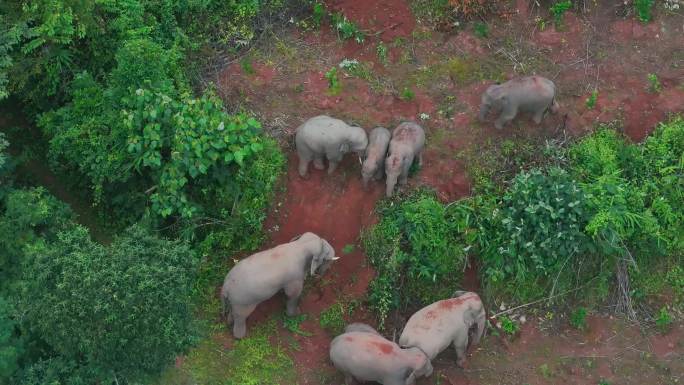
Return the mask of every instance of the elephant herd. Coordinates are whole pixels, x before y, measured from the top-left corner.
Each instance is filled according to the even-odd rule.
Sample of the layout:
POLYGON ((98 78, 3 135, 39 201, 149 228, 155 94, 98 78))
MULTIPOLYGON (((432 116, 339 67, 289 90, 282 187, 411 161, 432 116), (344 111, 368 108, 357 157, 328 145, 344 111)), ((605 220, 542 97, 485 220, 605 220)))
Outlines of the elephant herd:
MULTIPOLYGON (((471 292, 456 292, 453 297, 433 303, 414 313, 407 322, 397 343, 388 340, 369 325, 353 322, 330 344, 330 358, 335 367, 344 374, 347 385, 354 379, 365 381, 375 381, 387 385, 412 385, 417 378, 430 376, 433 370, 431 361, 452 343, 456 351, 458 365, 462 366, 465 361, 467 347, 478 343, 485 328, 485 309, 478 295, 471 292)), ((391 133, 386 128, 376 127, 368 136, 363 128, 348 125, 341 120, 322 115, 307 120, 296 131, 295 142, 299 158, 298 173, 305 178, 312 160, 317 169, 324 169, 324 158, 328 160, 328 173, 332 173, 347 152, 356 152, 362 160, 362 179, 365 187, 371 179, 380 179, 386 174, 386 195, 391 196, 396 184, 407 184, 408 170, 416 159, 421 165, 426 133, 421 126, 413 122, 401 122, 391 133)), ((307 275, 323 274, 338 257, 329 242, 313 233, 306 232, 287 243, 254 254, 238 262, 226 275, 220 294, 227 322, 233 325, 234 338, 243 338, 246 334, 246 319, 255 309, 257 305, 283 290, 287 297, 286 312, 291 316, 299 314, 298 304, 307 275)), ((535 123, 539 124, 547 111, 556 112, 558 108, 555 98, 556 90, 552 81, 539 76, 529 76, 490 86, 482 96, 479 116, 482 121, 490 110, 501 111, 494 125, 500 129, 520 112, 532 112, 535 123)))
POLYGON ((387 184, 386 195, 391 196, 398 180, 400 184, 407 184, 408 170, 417 156, 420 165, 423 161, 421 156, 425 141, 425 134, 423 128, 414 122, 403 122, 396 127, 391 135, 385 127, 375 127, 368 136, 361 127, 347 125, 341 120, 322 115, 308 120, 297 129, 295 137, 296 146, 299 157, 299 166, 298 170, 301 177, 307 177, 309 164, 313 159, 314 167, 322 170, 324 166, 324 158, 328 160, 328 174, 332 173, 347 152, 355 152, 360 156, 365 158, 362 162, 362 176, 364 187, 368 185, 370 179, 381 179, 384 173, 387 177, 387 184))

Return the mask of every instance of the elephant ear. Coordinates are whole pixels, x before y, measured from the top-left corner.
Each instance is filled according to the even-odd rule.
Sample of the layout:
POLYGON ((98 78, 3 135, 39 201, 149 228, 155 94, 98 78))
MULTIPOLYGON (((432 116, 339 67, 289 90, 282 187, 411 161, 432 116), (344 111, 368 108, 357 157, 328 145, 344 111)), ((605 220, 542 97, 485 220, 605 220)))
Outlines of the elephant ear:
POLYGON ((350 151, 350 146, 348 142, 343 142, 340 146, 339 151, 342 153, 346 153, 350 151))

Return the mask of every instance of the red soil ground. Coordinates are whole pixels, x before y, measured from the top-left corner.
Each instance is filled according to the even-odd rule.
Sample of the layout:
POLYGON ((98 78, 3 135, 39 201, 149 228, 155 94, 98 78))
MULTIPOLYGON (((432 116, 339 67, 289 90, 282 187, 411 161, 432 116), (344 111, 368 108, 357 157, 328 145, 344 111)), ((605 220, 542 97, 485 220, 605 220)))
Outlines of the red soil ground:
MULTIPOLYGON (((393 129, 401 119, 419 120, 422 113, 431 117, 423 123, 428 133, 424 167, 410 183, 433 186, 442 200, 451 201, 470 194, 468 165, 453 154, 465 149, 476 150, 488 139, 500 140, 518 133, 549 138, 563 130, 574 136, 589 132, 596 123, 622 119, 627 136, 640 141, 670 112, 681 111, 684 98, 682 60, 672 57, 684 47, 684 31, 677 19, 657 20, 648 26, 615 17, 612 8, 606 5, 581 16, 568 14, 562 31, 536 29, 533 16, 539 9, 526 9, 527 1, 517 1, 517 17, 502 23, 492 20, 492 40, 513 34, 523 48, 536 49, 535 56, 543 55, 546 67, 530 70, 523 53, 506 46, 499 49, 465 31, 448 34, 435 33, 411 46, 413 59, 404 64, 399 58, 407 52, 391 45, 389 57, 392 65, 385 67, 377 60, 376 47, 380 40, 389 46, 397 37, 414 40, 413 30, 426 31, 413 18, 406 1, 326 1, 328 8, 341 11, 372 36, 363 44, 338 42, 328 27, 315 34, 294 32, 295 54, 288 54, 286 48, 254 64, 255 74, 245 74, 237 63, 218 72, 216 81, 223 98, 243 101, 288 148, 297 125, 314 115, 327 114, 371 128, 380 125, 393 129), (422 67, 434 64, 455 53, 479 60, 502 61, 512 57, 505 76, 534 72, 553 78, 560 91, 561 114, 547 117, 539 128, 524 116, 502 131, 476 121, 480 95, 491 82, 474 80, 463 84, 436 76, 426 87, 415 87, 415 99, 401 100, 397 92, 379 92, 363 79, 342 76, 343 87, 339 95, 330 95, 324 73, 346 57, 370 63, 374 72, 401 84, 422 67), (648 91, 647 73, 658 73, 663 89, 658 93, 648 91), (595 108, 588 109, 585 101, 594 88, 600 89, 595 108), (437 113, 446 101, 457 107, 450 118, 437 113)), ((552 383, 597 384, 600 379, 619 384, 672 383, 683 379, 683 330, 679 327, 666 336, 643 337, 637 329, 608 318, 590 318, 587 333, 555 328, 552 332, 541 330, 548 320, 530 316, 516 341, 488 338, 475 352, 466 370, 456 368, 454 351, 448 350, 435 361, 435 375, 419 384, 533 384, 552 383)), ((313 168, 311 179, 303 180, 296 174, 297 155, 290 153, 286 182, 287 193, 275 207, 266 224, 271 234, 270 247, 309 230, 328 240, 341 258, 322 279, 310 284, 301 301, 301 310, 310 317, 300 327, 314 334, 307 338, 281 329, 280 333, 296 340, 301 349, 291 351, 301 384, 341 382, 328 360, 328 346, 332 337, 318 325, 319 313, 342 298, 362 300, 373 274, 359 246, 360 231, 374 221, 373 207, 384 191, 378 182, 368 191, 362 191, 358 161, 349 156, 331 177, 313 168), (349 254, 341 252, 347 244, 355 246, 349 254)), ((248 322, 251 326, 284 310, 284 298, 280 295, 259 306, 248 322)), ((475 266, 467 271, 464 287, 475 290, 479 288, 475 266)), ((372 317, 361 308, 348 321, 372 321, 372 317)))

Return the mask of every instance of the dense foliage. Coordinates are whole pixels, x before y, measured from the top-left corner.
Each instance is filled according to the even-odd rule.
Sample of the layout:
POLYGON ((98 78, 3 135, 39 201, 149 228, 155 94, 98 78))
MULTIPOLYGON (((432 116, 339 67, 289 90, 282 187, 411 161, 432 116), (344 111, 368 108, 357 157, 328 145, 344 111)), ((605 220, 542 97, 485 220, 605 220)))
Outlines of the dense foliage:
MULTIPOLYGON (((91 241, 88 231, 74 222, 74 216, 68 206, 54 198, 42 188, 21 188, 10 183, 11 176, 6 176, 3 193, 0 197, 0 370, 0 384, 45 384, 49 383, 80 384, 121 382, 129 383, 160 370, 177 354, 185 350, 194 335, 189 297, 195 274, 197 260, 186 244, 160 239, 141 227, 135 226, 118 236, 110 246, 102 246, 91 241)), ((13 161, 6 155, 4 145, 0 150, 0 169, 13 161)))
POLYGON ((399 202, 387 202, 376 209, 382 217, 381 222, 365 233, 363 237, 364 248, 377 272, 377 276, 370 285, 370 302, 382 325, 391 310, 413 308, 450 296, 458 286, 466 262, 463 242, 458 234, 463 221, 467 221, 467 216, 461 212, 449 211, 429 192, 418 192, 399 202))
MULTIPOLYGON (((420 306, 449 295, 460 283, 465 249, 479 259, 484 295, 519 302, 554 296, 581 287, 585 302, 604 301, 612 293, 619 275, 628 273, 632 279, 627 294, 634 300, 643 300, 664 290, 674 294, 674 302, 684 303, 684 273, 681 268, 684 244, 684 118, 676 117, 662 124, 642 144, 631 144, 611 127, 603 127, 565 148, 548 146, 542 151, 548 162, 526 161, 538 166, 525 168, 506 181, 496 181, 498 187, 483 179, 474 197, 444 205, 422 192, 399 201, 384 202, 378 210, 382 220, 364 234, 364 247, 378 273, 370 287, 369 300, 382 324, 392 310, 420 306)), ((491 172, 480 172, 484 175, 495 175, 491 172)))
POLYGON ((55 242, 38 242, 28 248, 23 270, 21 307, 30 323, 29 329, 44 340, 58 355, 75 360, 96 378, 109 383, 115 376, 130 380, 138 378, 143 374, 157 371, 188 346, 191 339, 191 315, 188 298, 193 275, 195 260, 187 246, 159 239, 146 233, 142 228, 134 227, 115 239, 111 245, 106 247, 93 243, 84 227, 76 226, 68 231, 60 232, 55 242))
MULTIPOLYGON (((555 282, 568 283, 573 282, 572 276, 579 276, 573 269, 581 265, 588 250, 589 240, 583 231, 588 219, 586 195, 575 180, 564 170, 554 167, 544 171, 535 169, 517 174, 497 206, 483 222, 480 235, 482 264, 485 285, 491 288, 499 288, 522 299, 530 299, 550 291, 555 282)), ((596 266, 583 264, 583 271, 594 272, 596 266)))

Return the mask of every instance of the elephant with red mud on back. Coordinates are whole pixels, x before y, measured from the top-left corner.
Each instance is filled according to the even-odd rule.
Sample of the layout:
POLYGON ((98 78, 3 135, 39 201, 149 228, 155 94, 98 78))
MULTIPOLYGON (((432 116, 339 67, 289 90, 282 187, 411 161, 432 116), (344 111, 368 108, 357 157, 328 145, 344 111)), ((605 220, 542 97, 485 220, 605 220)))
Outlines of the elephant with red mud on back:
POLYGON ((412 315, 405 326, 399 340, 399 345, 403 347, 420 347, 432 360, 452 343, 456 351, 457 357, 457 364, 462 367, 466 359, 466 351, 469 344, 477 345, 484 331, 486 318, 485 310, 480 298, 475 292, 455 292, 455 298, 439 301, 425 307, 412 315))

